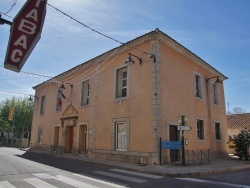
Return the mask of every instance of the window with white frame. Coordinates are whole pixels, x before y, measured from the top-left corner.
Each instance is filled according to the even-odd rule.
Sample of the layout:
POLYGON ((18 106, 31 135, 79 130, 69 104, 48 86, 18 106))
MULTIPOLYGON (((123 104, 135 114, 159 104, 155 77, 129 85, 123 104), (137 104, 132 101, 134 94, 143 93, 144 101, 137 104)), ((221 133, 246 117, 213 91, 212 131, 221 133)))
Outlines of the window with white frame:
POLYGON ((214 104, 218 104, 218 85, 217 84, 213 84, 213 100, 214 104))
POLYGON ((126 122, 115 122, 115 149, 118 150, 127 150, 127 126, 126 122))
POLYGON ((127 67, 126 67, 116 70, 116 98, 120 98, 125 97, 128 95, 128 74, 127 67))
POLYGON ((199 119, 197 119, 197 139, 200 140, 204 140, 204 121, 199 119))
POLYGON ((89 105, 90 101, 90 80, 87 80, 82 82, 81 97, 81 106, 88 105, 89 105))
POLYGON ((46 96, 44 96, 46 95, 42 96, 41 100, 40 113, 40 114, 44 114, 45 106, 45 100, 46 96))
POLYGON ((38 144, 42 144, 43 131, 43 127, 39 127, 38 130, 38 141, 37 139, 38 144))
POLYGON ((220 123, 216 122, 215 125, 215 136, 216 140, 221 140, 221 131, 220 128, 221 130, 220 123))
POLYGON ((202 99, 202 83, 201 76, 197 74, 194 74, 194 83, 195 89, 194 87, 195 91, 195 96, 198 98, 202 99))

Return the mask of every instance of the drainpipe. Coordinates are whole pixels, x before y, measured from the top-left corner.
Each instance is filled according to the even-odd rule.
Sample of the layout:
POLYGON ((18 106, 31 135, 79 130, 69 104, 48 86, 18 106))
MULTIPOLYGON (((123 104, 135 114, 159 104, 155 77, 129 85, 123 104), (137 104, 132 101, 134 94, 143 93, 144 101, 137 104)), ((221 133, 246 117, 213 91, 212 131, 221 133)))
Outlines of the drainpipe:
MULTIPOLYGON (((161 159, 159 155, 160 155, 160 150, 159 146, 160 148, 160 143, 158 137, 158 124, 159 120, 158 118, 159 114, 158 109, 159 109, 158 102, 159 97, 158 92, 158 76, 157 69, 156 52, 156 47, 157 43, 156 40, 154 40, 153 45, 153 53, 155 56, 153 59, 154 74, 155 84, 155 92, 154 94, 156 102, 155 103, 155 128, 156 126, 155 131, 155 145, 157 149, 156 150, 156 151, 158 155, 158 160, 160 160, 161 159)), ((159 161, 159 164, 161 164, 161 161, 159 161)))
MULTIPOLYGON (((206 88, 207 104, 207 110, 208 126, 207 125, 208 130, 207 139, 209 139, 209 144, 210 148, 209 149, 213 148, 212 147, 212 129, 213 127, 211 119, 211 109, 210 104, 211 106, 210 101, 209 88, 210 84, 208 83, 210 83, 207 79, 206 77, 206 88)), ((205 134, 204 136, 206 136, 205 134)))

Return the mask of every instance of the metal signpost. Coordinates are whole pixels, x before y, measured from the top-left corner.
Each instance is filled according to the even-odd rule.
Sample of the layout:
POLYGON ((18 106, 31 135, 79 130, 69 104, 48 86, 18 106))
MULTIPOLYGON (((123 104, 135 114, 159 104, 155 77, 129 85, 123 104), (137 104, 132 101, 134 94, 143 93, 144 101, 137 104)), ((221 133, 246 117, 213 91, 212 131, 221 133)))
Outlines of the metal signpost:
POLYGON ((186 114, 182 114, 177 117, 177 122, 182 125, 177 127, 179 131, 182 131, 182 136, 181 141, 162 141, 160 136, 159 141, 159 156, 160 164, 161 166, 162 154, 162 149, 182 149, 182 166, 185 166, 185 154, 184 131, 189 131, 193 128, 187 125, 186 125, 188 121, 188 117, 186 114))
POLYGON ((181 124, 181 126, 178 126, 178 130, 182 131, 182 136, 181 141, 182 149, 181 147, 182 151, 182 166, 185 166, 185 147, 184 143, 185 145, 184 140, 185 140, 184 137, 184 131, 190 131, 192 128, 190 126, 186 125, 188 121, 188 116, 186 114, 182 114, 177 117, 177 122, 181 124))
POLYGON ((28 0, 16 16, 13 21, 13 23, 10 23, 2 18, 0 22, 1 24, 6 23, 11 25, 11 29, 8 47, 7 50, 4 65, 5 68, 18 72, 19 72, 24 64, 40 38, 46 12, 47 0, 28 0))

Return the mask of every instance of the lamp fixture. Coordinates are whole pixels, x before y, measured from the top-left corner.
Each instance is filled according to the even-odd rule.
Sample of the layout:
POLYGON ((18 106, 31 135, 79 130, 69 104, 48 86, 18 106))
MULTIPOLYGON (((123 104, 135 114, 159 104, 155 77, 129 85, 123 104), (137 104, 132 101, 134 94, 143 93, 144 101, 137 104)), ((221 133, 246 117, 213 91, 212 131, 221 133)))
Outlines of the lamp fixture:
POLYGON ((69 84, 71 86, 71 90, 73 88, 73 84, 69 83, 62 83, 61 87, 58 89, 61 90, 66 89, 64 85, 65 84, 69 84))
MULTIPOLYGON (((126 63, 124 64, 131 65, 135 63, 135 62, 132 58, 131 56, 135 57, 139 60, 140 66, 142 63, 142 58, 139 57, 130 53, 128 53, 129 55, 128 60, 124 62, 126 63)), ((148 52, 143 52, 144 54, 148 54, 150 59, 154 58, 153 59, 154 63, 156 60, 155 59, 155 55, 147 53, 148 52)))
POLYGON ((130 53, 128 53, 129 55, 128 60, 124 63, 130 65, 131 65, 135 63, 132 58, 131 56, 136 57, 139 61, 141 66, 142 62, 142 58, 140 58, 137 56, 130 53))
POLYGON ((221 80, 220 82, 219 76, 214 76, 216 77, 211 77, 207 79, 206 80, 207 83, 210 79, 216 78, 215 84, 223 83, 222 82, 221 80))
POLYGON ((33 101, 32 98, 32 97, 38 100, 38 97, 37 96, 33 96, 31 94, 28 100, 29 101, 33 101))

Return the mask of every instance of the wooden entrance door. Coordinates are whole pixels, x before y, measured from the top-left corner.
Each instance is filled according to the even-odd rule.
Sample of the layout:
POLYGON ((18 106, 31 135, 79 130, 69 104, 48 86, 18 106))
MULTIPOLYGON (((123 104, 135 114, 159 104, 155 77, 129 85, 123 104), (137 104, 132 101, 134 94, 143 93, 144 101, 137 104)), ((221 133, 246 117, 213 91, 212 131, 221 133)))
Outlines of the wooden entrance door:
POLYGON ((86 142, 87 138, 87 125, 81 125, 79 131, 79 149, 78 153, 81 154, 86 154, 87 144, 86 142))
POLYGON ((73 148, 73 143, 74 131, 74 127, 72 126, 67 126, 66 128, 65 147, 65 152, 67 153, 71 153, 73 148))
MULTIPOLYGON (((174 126, 170 125, 169 128, 170 133, 170 137, 169 140, 172 141, 179 141, 180 139, 180 135, 178 129, 177 131, 177 126, 174 126)), ((180 150, 172 149, 170 151, 170 158, 171 162, 181 161, 180 160, 180 150)))
POLYGON ((54 143, 53 144, 54 146, 58 146, 59 142, 59 127, 55 127, 54 132, 54 143))

